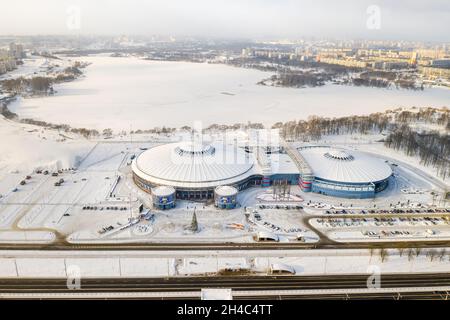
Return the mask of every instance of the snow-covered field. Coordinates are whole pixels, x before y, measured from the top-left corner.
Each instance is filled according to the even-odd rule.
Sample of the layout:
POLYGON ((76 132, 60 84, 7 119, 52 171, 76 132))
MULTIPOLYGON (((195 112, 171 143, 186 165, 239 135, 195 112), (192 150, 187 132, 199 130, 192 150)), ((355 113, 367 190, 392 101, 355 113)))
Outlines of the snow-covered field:
POLYGON ((78 275, 82 278, 97 277, 167 277, 212 275, 225 268, 250 270, 254 275, 268 275, 271 264, 283 264, 292 267, 297 275, 365 274, 369 275, 378 274, 381 278, 381 287, 383 287, 383 273, 449 272, 449 253, 443 249, 436 248, 428 250, 423 249, 419 252, 415 251, 390 249, 384 252, 383 259, 380 250, 330 250, 270 251, 266 250, 252 251, 148 251, 119 251, 115 252, 105 251, 75 251, 71 252, 43 251, 34 252, 16 251, 0 252, 0 278, 15 277, 65 277, 78 275))
MULTIPOLYGON (((37 168, 46 168, 51 169, 68 168, 74 166, 92 147, 93 143, 76 136, 67 138, 60 134, 56 131, 6 120, 0 114, 0 133, 1 141, 0 166, 0 194, 4 194, 9 191, 28 174, 37 168)), ((70 136, 70 134, 64 133, 65 136, 70 136)))
POLYGON ((21 99, 10 105, 11 110, 23 117, 38 119, 54 123, 64 123, 74 126, 100 129, 111 128, 116 130, 143 129, 165 126, 179 127, 185 125, 191 125, 196 121, 201 121, 204 126, 214 123, 226 124, 243 123, 248 121, 264 123, 270 125, 277 121, 288 121, 296 119, 305 119, 311 115, 331 117, 359 114, 367 114, 397 107, 424 106, 448 106, 450 99, 450 90, 437 88, 426 89, 424 92, 329 85, 323 87, 302 89, 269 87, 256 85, 257 82, 271 74, 255 70, 236 68, 223 65, 179 62, 160 62, 140 60, 132 57, 124 58, 117 58, 94 56, 79 59, 93 63, 84 70, 87 76, 73 82, 61 84, 54 88, 59 92, 54 96, 26 99, 21 99))
POLYGON ((0 243, 3 242, 9 243, 13 242, 18 243, 48 243, 52 242, 55 238, 55 236, 52 232, 38 231, 0 231, 0 243))

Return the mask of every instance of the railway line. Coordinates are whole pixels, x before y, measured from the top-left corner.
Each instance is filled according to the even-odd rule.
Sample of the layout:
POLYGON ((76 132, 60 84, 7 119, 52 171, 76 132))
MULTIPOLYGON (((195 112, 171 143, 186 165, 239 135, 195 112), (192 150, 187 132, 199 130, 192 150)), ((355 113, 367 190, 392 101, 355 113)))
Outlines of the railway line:
POLYGON ((140 278, 89 278, 81 280, 79 288, 75 290, 68 288, 67 279, 0 279, 0 298, 22 297, 29 298, 46 297, 63 297, 80 298, 85 297, 96 298, 127 298, 166 299, 185 298, 198 299, 203 288, 227 288, 232 289, 234 299, 373 299, 450 299, 450 274, 446 273, 436 274, 387 274, 382 276, 379 289, 367 287, 367 276, 363 275, 290 276, 226 276, 204 277, 140 278))

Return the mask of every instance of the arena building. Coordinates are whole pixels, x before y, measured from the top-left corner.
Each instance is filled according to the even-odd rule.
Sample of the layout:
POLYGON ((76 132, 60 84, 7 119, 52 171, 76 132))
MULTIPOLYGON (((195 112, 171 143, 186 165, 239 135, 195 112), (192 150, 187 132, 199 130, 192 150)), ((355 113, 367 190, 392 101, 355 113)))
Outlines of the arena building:
POLYGON ((222 186, 230 186, 240 191, 251 186, 270 186, 274 180, 286 180, 292 184, 298 184, 299 172, 295 164, 287 154, 273 151, 269 152, 264 148, 253 148, 249 150, 234 143, 225 143, 221 142, 209 144, 188 141, 190 142, 170 143, 154 147, 143 152, 134 159, 131 165, 135 183, 144 191, 151 193, 152 188, 159 186, 172 186, 176 191, 175 195, 177 199, 195 200, 200 201, 214 198, 216 188, 222 186))
POLYGON ((176 197, 180 199, 198 200, 213 199, 214 195, 214 189, 219 186, 227 185, 234 186, 239 190, 246 189, 249 185, 253 185, 262 178, 258 173, 253 157, 240 148, 224 144, 205 144, 190 142, 181 142, 162 145, 152 148, 144 152, 133 161, 132 166, 134 181, 144 191, 151 192, 151 188, 157 186, 173 186, 176 190, 176 197))
POLYGON ((303 169, 300 175, 299 184, 304 192, 310 191, 331 196, 349 198, 374 198, 375 194, 383 190, 388 186, 389 180, 392 175, 392 170, 390 166, 382 160, 364 153, 355 151, 351 151, 324 146, 305 146, 298 149, 301 158, 304 163, 303 169))

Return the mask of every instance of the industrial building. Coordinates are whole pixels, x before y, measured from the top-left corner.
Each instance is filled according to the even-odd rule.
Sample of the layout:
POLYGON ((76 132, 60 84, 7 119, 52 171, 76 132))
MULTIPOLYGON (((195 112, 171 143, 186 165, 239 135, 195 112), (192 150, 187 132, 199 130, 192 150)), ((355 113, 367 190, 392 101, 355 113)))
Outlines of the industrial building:
POLYGON ((383 190, 388 186, 389 180, 392 175, 392 168, 382 160, 361 152, 351 151, 324 146, 305 146, 298 149, 303 166, 299 184, 303 191, 307 192, 311 191, 317 193, 331 196, 347 198, 373 198, 379 192, 383 190))

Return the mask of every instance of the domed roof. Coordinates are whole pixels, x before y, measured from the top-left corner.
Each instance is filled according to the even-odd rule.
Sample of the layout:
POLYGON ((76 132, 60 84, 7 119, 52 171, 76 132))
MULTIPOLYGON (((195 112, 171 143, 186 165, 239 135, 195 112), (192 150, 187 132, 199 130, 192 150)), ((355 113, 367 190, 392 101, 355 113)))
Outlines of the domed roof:
POLYGON ((153 188, 152 187, 151 191, 153 195, 163 197, 165 196, 169 196, 175 193, 175 189, 173 187, 169 186, 158 186, 153 188))
POLYGON ((246 178, 252 174, 254 164, 252 158, 240 148, 234 145, 218 144, 204 144, 192 142, 182 142, 162 145, 152 148, 144 152, 135 159, 132 164, 132 171, 141 178, 155 185, 167 185, 182 188, 203 188, 214 187, 226 184, 232 184, 246 178))
POLYGON ((299 151, 311 168, 315 177, 324 180, 346 183, 363 183, 378 182, 387 179, 392 173, 392 168, 382 160, 366 153, 328 147, 316 146, 299 148, 299 151))
POLYGON ((330 159, 332 159, 350 161, 354 160, 354 157, 346 151, 342 150, 332 149, 325 153, 324 152, 324 156, 330 159))
POLYGON ((219 186, 215 188, 215 193, 220 196, 232 196, 237 194, 238 192, 238 191, 235 187, 229 186, 219 186))

